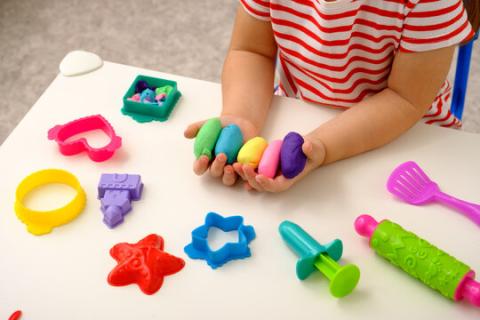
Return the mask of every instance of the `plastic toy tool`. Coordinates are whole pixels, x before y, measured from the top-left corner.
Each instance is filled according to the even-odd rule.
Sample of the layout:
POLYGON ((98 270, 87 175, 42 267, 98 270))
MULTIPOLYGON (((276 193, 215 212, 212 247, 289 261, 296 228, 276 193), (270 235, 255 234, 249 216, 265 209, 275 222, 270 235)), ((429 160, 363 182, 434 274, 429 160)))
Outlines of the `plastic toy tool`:
POLYGON ((181 96, 181 92, 177 88, 177 82, 159 78, 150 77, 143 75, 138 75, 128 89, 123 98, 123 107, 120 112, 128 116, 140 123, 155 121, 166 121, 170 116, 177 103, 181 96))
POLYGON ((162 237, 155 234, 151 234, 146 237, 135 244, 125 243, 120 243, 111 248, 110 254, 118 263, 108 276, 108 283, 113 286, 123 286, 136 283, 145 294, 151 295, 158 291, 162 286, 164 277, 178 272, 184 267, 185 263, 182 259, 169 254, 163 251, 164 246, 164 242, 162 237))
POLYGON ((48 140, 54 140, 58 143, 60 152, 64 155, 68 156, 77 154, 85 151, 92 161, 101 162, 107 160, 112 157, 116 150, 121 147, 121 137, 117 136, 113 128, 107 120, 100 115, 93 115, 72 121, 63 125, 56 125, 48 131, 48 140), (105 132, 109 137, 110 141, 106 146, 99 148, 95 148, 90 146, 85 138, 82 138, 71 141, 66 141, 75 135, 98 129, 105 132))
POLYGON ((18 310, 14 312, 8 319, 9 320, 19 320, 22 316, 22 311, 20 310, 18 310))
POLYGON ((124 216, 132 210, 131 201, 140 199, 143 191, 143 184, 140 175, 124 174, 102 174, 100 180, 98 187, 98 197, 101 201, 101 210, 104 215, 103 221, 108 227, 113 228, 124 221, 124 216))
POLYGON ((446 297, 452 300, 457 301, 465 299, 475 306, 480 307, 480 283, 474 280, 475 273, 467 265, 434 246, 425 240, 408 231, 404 230, 401 226, 388 220, 378 222, 372 217, 368 215, 360 215, 355 222, 355 229, 360 235, 370 238, 370 246, 380 255, 412 276, 418 279, 430 287, 436 290, 446 297))
POLYGON ((15 211, 17 216, 27 227, 27 231, 35 235, 41 235, 49 233, 56 227, 68 223, 77 217, 84 209, 86 202, 86 194, 75 176, 69 172, 57 169, 48 169, 35 172, 25 178, 18 186, 16 192, 15 211), (23 202, 27 195, 36 188, 53 183, 58 183, 67 185, 73 188, 77 192, 72 200, 63 207, 48 211, 35 211, 25 206, 23 202))
POLYGON ((351 293, 357 285, 360 276, 360 272, 357 266, 351 264, 349 265, 341 266, 336 262, 342 257, 343 247, 341 240, 337 239, 325 245, 321 245, 299 226, 291 221, 283 221, 279 227, 279 232, 286 243, 299 257, 296 267, 297 277, 301 280, 308 278, 316 269, 327 277, 330 281, 330 292, 333 296, 338 298, 343 297, 351 293))
POLYGON ((464 214, 480 227, 480 205, 466 202, 453 197, 441 191, 436 183, 431 180, 415 162, 410 161, 402 164, 393 171, 387 182, 387 189, 393 194, 397 196, 401 199, 411 204, 418 205, 435 201, 444 204, 461 212, 464 214))
POLYGON ((64 57, 59 66, 60 71, 62 75, 67 76, 77 76, 89 73, 95 71, 103 66, 103 60, 97 55, 91 52, 84 51, 80 50, 76 50, 70 52, 64 57))
POLYGON ((215 269, 234 259, 241 259, 250 257, 251 253, 248 244, 256 237, 253 226, 245 226, 243 223, 243 217, 239 216, 231 216, 225 218, 215 212, 209 212, 205 219, 205 224, 197 228, 192 231, 192 242, 184 248, 185 253, 192 259, 202 259, 206 260, 209 266, 215 269), (210 227, 216 227, 225 232, 237 230, 239 239, 234 243, 229 242, 219 249, 215 251, 211 250, 208 243, 208 232, 210 227))

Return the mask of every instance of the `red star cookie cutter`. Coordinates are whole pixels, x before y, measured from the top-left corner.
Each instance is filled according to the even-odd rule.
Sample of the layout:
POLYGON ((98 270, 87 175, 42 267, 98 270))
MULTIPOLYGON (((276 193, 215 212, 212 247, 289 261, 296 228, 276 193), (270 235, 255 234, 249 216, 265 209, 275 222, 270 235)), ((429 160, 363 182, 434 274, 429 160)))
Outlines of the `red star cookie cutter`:
POLYGON ((161 288, 164 277, 178 272, 183 268, 185 264, 184 260, 169 254, 163 251, 164 243, 162 236, 151 234, 134 244, 126 243, 120 243, 111 248, 110 254, 118 263, 108 276, 108 283, 113 286, 123 286, 136 283, 144 293, 149 295, 153 294, 161 288))
POLYGON ((68 156, 77 154, 81 152, 86 151, 88 155, 93 161, 100 162, 107 160, 112 157, 116 150, 121 147, 122 137, 117 136, 113 128, 107 120, 102 115, 93 115, 72 121, 62 125, 56 125, 48 131, 48 140, 54 140, 58 143, 60 152, 64 155, 68 156), (90 146, 85 138, 82 138, 67 142, 69 138, 75 135, 98 129, 103 131, 109 136, 110 141, 106 146, 99 148, 95 148, 90 146))

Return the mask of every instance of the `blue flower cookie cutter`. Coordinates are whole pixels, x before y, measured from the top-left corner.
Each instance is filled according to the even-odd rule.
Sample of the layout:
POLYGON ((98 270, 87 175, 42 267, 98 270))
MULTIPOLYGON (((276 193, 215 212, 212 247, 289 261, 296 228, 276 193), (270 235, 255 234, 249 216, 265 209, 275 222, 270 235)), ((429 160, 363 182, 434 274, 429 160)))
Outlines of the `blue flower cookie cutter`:
POLYGON ((184 248, 185 253, 192 259, 205 259, 209 266, 215 269, 232 260, 246 258, 251 256, 249 244, 256 236, 255 232, 253 227, 244 225, 242 216, 235 216, 225 217, 213 212, 209 212, 206 216, 204 225, 198 227, 192 231, 192 242, 184 248), (212 250, 208 243, 208 232, 211 227, 216 227, 225 232, 238 230, 238 242, 229 242, 216 251, 212 250))

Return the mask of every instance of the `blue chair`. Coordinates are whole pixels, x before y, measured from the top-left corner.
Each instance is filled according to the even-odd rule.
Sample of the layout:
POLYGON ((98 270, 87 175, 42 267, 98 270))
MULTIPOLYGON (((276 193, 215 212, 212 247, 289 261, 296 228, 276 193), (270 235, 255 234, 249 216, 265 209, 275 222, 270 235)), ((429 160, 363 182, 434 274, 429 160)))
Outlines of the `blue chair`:
POLYGON ((461 119, 463 114, 468 82, 470 67, 471 58, 473 46, 474 41, 478 39, 478 31, 477 33, 472 41, 459 47, 457 61, 454 84, 453 93, 451 104, 451 112, 459 119, 461 119))

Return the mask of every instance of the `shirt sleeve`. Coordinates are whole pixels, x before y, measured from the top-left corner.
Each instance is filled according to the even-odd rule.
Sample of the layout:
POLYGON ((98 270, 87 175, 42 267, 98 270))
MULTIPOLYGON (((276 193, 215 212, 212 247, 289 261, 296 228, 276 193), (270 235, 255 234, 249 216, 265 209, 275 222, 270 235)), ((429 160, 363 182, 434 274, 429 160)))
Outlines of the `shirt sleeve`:
POLYGON ((263 21, 270 21, 270 0, 240 0, 240 2, 244 8, 247 13, 248 13, 255 18, 256 18, 263 21))
POLYGON ((404 20, 403 30, 400 42, 400 50, 410 52, 420 52, 433 50, 451 46, 471 39, 474 35, 473 29, 469 22, 462 0, 413 0, 408 2, 404 20))

